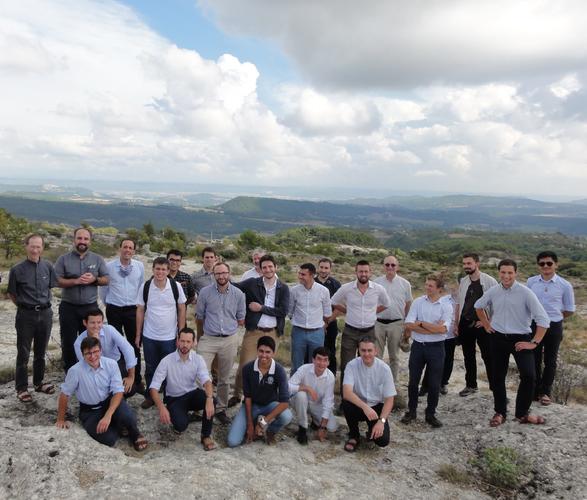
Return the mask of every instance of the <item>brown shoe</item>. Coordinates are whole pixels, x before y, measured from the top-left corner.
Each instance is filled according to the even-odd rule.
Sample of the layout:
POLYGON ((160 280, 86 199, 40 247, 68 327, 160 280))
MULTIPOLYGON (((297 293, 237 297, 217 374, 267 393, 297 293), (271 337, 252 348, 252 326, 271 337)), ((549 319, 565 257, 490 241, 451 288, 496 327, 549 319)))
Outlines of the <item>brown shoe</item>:
POLYGON ((154 403, 152 399, 145 398, 143 402, 140 404, 141 408, 146 410, 147 409, 152 408, 150 407, 154 406, 154 403))
POLYGON ((240 397, 232 396, 228 401, 227 406, 230 408, 235 406, 242 402, 240 397))
POLYGON ((277 444, 276 443, 276 435, 274 432, 270 431, 266 431, 265 436, 266 444, 271 445, 277 444))

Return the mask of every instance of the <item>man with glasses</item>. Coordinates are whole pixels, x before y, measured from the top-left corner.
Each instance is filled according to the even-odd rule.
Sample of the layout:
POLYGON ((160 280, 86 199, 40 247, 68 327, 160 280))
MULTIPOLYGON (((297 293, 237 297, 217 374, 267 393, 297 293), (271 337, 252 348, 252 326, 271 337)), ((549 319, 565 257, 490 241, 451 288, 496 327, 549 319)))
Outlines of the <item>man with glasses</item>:
MULTIPOLYGON (((555 252, 545 251, 538 254, 536 259, 540 274, 529 278, 526 285, 535 293, 550 318, 550 325, 542 341, 534 350, 536 374, 536 383, 534 397, 544 406, 551 405, 551 391, 556 372, 558 352, 563 336, 563 320, 572 315, 575 310, 574 292, 571 284, 556 273, 558 266, 558 258, 555 252)), ((534 322, 532 328, 534 333, 537 327, 534 322)))
POLYGON ((168 277, 174 280, 182 286, 186 299, 186 306, 195 302, 196 291, 192 283, 192 279, 190 275, 184 272, 180 271, 183 255, 181 251, 176 249, 172 249, 167 252, 167 259, 169 262, 169 272, 168 277))
POLYGON ((218 360, 218 369, 216 418, 223 424, 229 424, 230 420, 226 413, 228 402, 230 373, 238 350, 238 327, 243 326, 246 313, 246 307, 245 296, 243 292, 230 283, 230 266, 225 263, 216 263, 213 268, 215 284, 203 288, 199 295, 196 307, 196 321, 199 341, 197 350, 204 360, 210 372, 213 360, 218 360))

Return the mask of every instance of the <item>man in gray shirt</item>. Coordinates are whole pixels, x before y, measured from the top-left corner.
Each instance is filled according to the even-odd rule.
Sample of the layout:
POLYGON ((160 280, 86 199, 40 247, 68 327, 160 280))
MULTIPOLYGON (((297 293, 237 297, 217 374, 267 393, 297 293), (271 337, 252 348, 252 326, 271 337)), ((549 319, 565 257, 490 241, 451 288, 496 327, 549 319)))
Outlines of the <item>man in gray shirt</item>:
POLYGON ((201 290, 205 287, 215 283, 213 272, 213 268, 218 259, 215 249, 212 247, 205 247, 202 251, 201 255, 202 259, 202 268, 191 275, 192 282, 196 295, 196 299, 201 290))
POLYGON ((31 346, 34 341, 33 383, 36 392, 51 394, 55 391, 53 385, 43 383, 45 367, 45 354, 52 327, 51 288, 57 286, 57 281, 52 265, 48 261, 41 259, 43 248, 43 238, 37 234, 30 234, 25 240, 25 247, 27 258, 12 268, 9 275, 8 292, 10 298, 17 307, 17 311, 15 324, 17 335, 17 354, 15 378, 17 397, 21 402, 32 402, 32 397, 28 391, 28 363, 30 355, 31 346))
POLYGON ((203 288, 200 292, 196 307, 196 319, 199 341, 197 350, 204 360, 209 371, 214 359, 218 359, 218 370, 216 418, 223 424, 231 423, 226 413, 228 400, 230 375, 238 349, 238 327, 243 326, 246 313, 246 303, 244 293, 230 283, 230 266, 225 263, 216 263, 213 268, 215 284, 203 288))
POLYGON ((489 289, 474 305, 477 314, 486 332, 490 334, 490 351, 494 369, 492 384, 495 414, 490 421, 491 427, 497 427, 505 421, 507 413, 507 397, 505 380, 507 375, 510 355, 513 355, 520 374, 520 381, 517 394, 515 416, 520 423, 541 424, 545 422, 543 417, 529 414, 534 391, 535 379, 534 349, 540 344, 550 323, 549 317, 536 296, 530 289, 516 281, 517 271, 517 263, 510 259, 503 259, 498 265, 500 284, 489 289), (485 310, 488 306, 492 307, 493 314, 490 321, 485 310), (535 332, 532 336, 531 323, 533 319, 536 324, 535 332))
POLYGON ((73 346, 78 335, 85 330, 83 320, 88 311, 97 308, 98 286, 103 286, 109 284, 109 271, 103 258, 89 250, 91 243, 92 234, 88 228, 78 227, 74 232, 74 249, 70 252, 59 257, 55 265, 55 272, 57 276, 59 286, 63 289, 61 302, 59 308, 61 344, 63 364, 66 371, 77 362, 73 346))

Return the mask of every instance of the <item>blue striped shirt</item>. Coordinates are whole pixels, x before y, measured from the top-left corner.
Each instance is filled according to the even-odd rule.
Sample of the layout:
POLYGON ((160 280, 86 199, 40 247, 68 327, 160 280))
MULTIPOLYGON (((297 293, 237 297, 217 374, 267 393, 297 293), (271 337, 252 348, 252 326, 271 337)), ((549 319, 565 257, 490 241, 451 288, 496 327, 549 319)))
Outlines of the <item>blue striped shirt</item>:
POLYGON ((527 285, 536 295, 538 299, 546 311, 551 321, 556 322, 563 320, 563 311, 575 312, 575 303, 573 287, 568 281, 556 274, 551 279, 546 281, 539 275, 531 277, 527 280, 527 285))
MULTIPOLYGON (((134 349, 124 336, 113 327, 109 325, 103 325, 100 331, 99 336, 102 352, 102 356, 113 360, 117 362, 120 360, 121 352, 124 357, 127 370, 136 366, 137 359, 134 353, 134 349)), ((78 336, 74 344, 74 349, 78 360, 82 362, 83 358, 81 350, 81 343, 87 336, 87 329, 78 336)))

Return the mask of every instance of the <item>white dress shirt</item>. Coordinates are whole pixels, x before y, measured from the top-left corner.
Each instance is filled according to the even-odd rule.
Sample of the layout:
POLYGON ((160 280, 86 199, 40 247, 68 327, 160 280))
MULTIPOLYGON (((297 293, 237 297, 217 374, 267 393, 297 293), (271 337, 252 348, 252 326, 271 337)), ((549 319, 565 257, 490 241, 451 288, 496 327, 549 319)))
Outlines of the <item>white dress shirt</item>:
POLYGON ((163 382, 166 381, 166 395, 173 397, 178 397, 197 389, 197 382, 202 387, 210 378, 204 359, 194 351, 190 351, 187 361, 182 361, 179 352, 176 351, 164 357, 159 364, 155 372, 149 389, 154 389, 159 390, 163 382))
POLYGON ((319 404, 322 408, 322 414, 320 418, 329 419, 332 413, 334 402, 334 392, 335 378, 333 374, 329 369, 325 369, 322 375, 317 376, 315 372, 315 368, 313 363, 301 365, 288 382, 290 394, 293 395, 297 393, 300 385, 308 386, 315 390, 318 396, 318 401, 309 400, 313 404, 319 404))
POLYGON ((364 294, 358 289, 358 280, 349 283, 343 284, 333 296, 331 300, 333 305, 342 305, 346 307, 346 323, 353 327, 362 329, 373 327, 377 317, 377 306, 389 307, 391 303, 390 299, 382 285, 369 281, 368 287, 364 294))
POLYGON ((328 289, 320 284, 314 282, 309 290, 301 283, 290 288, 290 315, 293 325, 305 329, 318 329, 324 327, 324 317, 329 317, 332 313, 330 295, 328 289))

